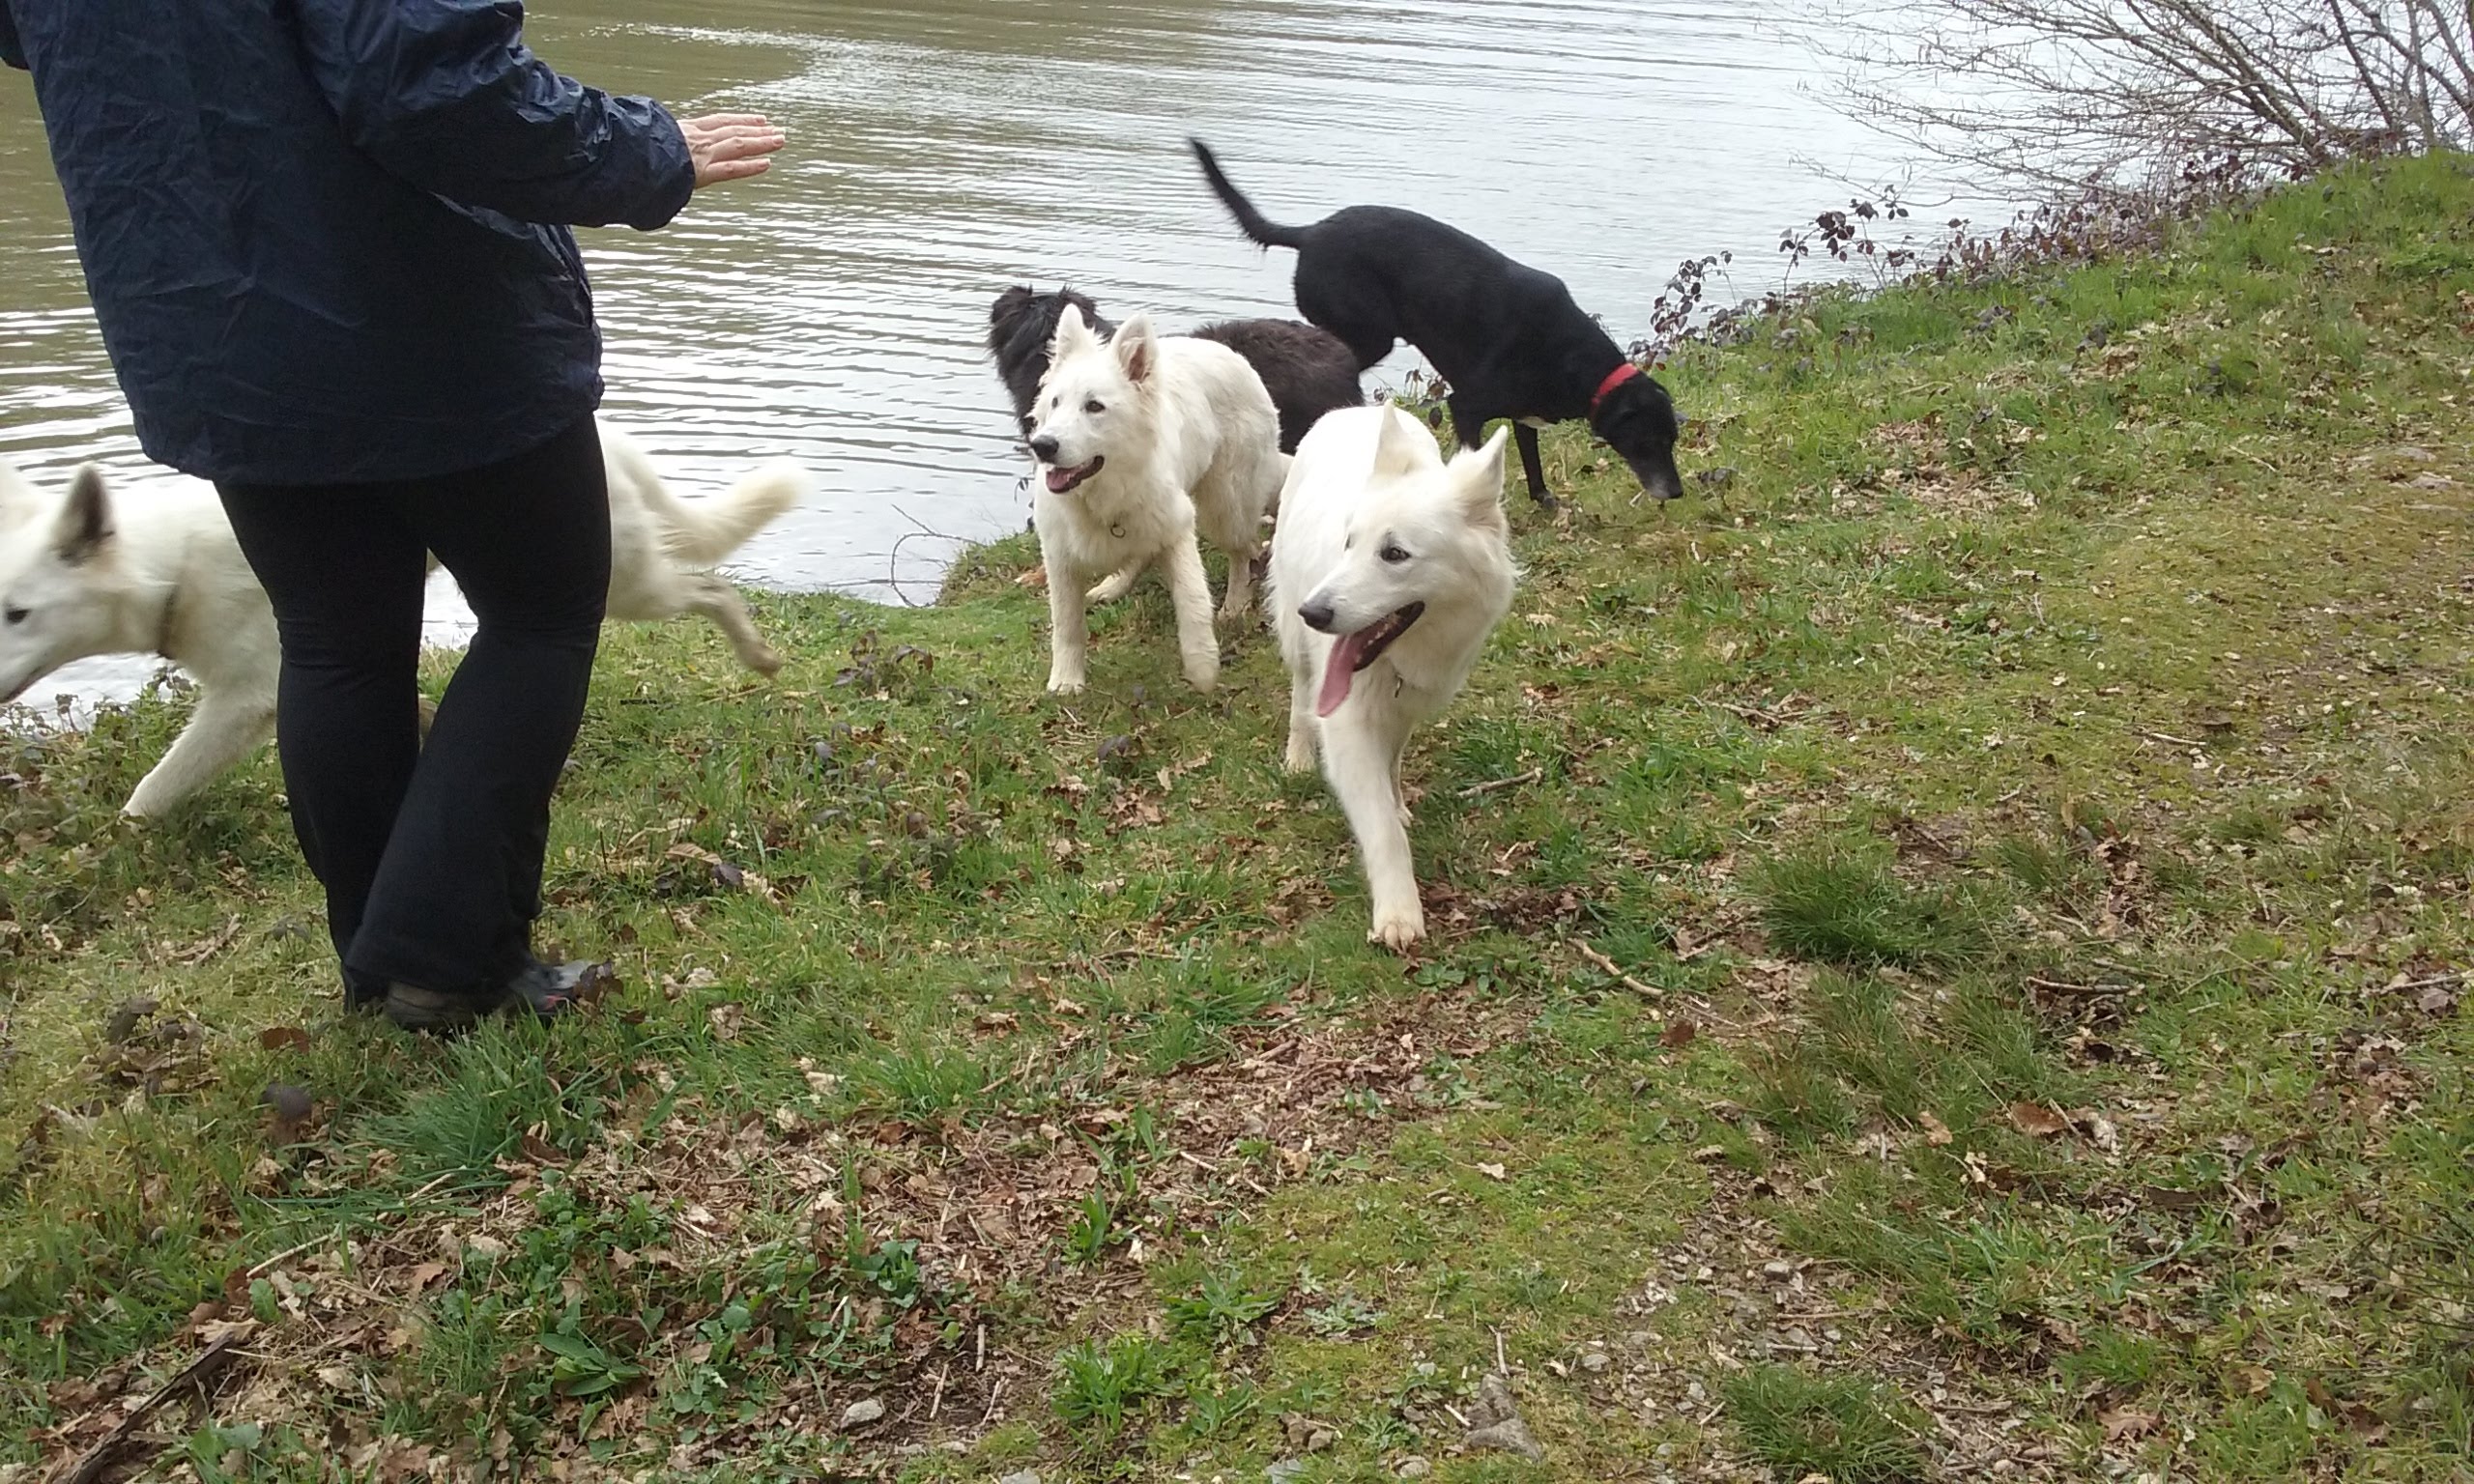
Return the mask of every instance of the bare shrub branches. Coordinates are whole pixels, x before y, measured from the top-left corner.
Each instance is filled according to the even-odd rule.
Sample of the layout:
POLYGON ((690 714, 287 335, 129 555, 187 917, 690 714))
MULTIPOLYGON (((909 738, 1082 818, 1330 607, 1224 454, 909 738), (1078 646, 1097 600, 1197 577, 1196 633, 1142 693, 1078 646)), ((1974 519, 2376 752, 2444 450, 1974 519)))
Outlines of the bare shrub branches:
POLYGON ((2299 176, 2345 158, 2474 145, 2474 7, 2460 0, 1849 0, 1805 34, 1854 71, 1843 99, 1856 115, 1947 159, 2011 178, 2074 188, 2130 184, 2197 159, 2239 158, 2256 171, 2299 176))

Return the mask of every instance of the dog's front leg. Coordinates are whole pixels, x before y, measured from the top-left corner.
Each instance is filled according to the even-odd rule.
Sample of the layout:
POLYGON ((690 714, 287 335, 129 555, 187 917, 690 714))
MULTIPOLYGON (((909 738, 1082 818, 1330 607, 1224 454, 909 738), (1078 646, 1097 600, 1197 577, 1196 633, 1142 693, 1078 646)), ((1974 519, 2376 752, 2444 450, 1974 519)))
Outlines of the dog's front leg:
POLYGON ((161 817, 266 740, 274 730, 275 709, 273 699, 211 689, 203 692, 191 720, 156 766, 142 779, 124 807, 123 813, 136 820, 161 817))
POLYGON ((1051 694, 1072 695, 1080 693, 1086 686, 1087 653, 1086 596, 1082 586, 1082 574, 1064 561, 1058 553, 1049 549, 1043 552, 1050 578, 1048 585, 1051 619, 1051 667, 1047 688, 1051 694))
POLYGON ((1542 466, 1538 430, 1526 422, 1514 421, 1513 434, 1533 500, 1540 509, 1557 509, 1558 501, 1548 487, 1542 466))
POLYGON ((1284 770, 1292 775, 1310 772, 1315 765, 1316 754, 1314 708, 1320 669, 1309 656, 1297 653, 1305 645, 1292 645, 1289 660, 1292 682, 1288 735, 1283 762, 1284 770))
POLYGON ((1221 663, 1207 579, 1194 533, 1190 529, 1172 543, 1165 556, 1167 580, 1173 604, 1184 672, 1190 683, 1198 691, 1210 691, 1216 686, 1221 663))
POLYGON ((1371 919, 1367 939, 1402 952, 1424 935, 1423 909, 1415 877, 1396 775, 1401 739, 1392 734, 1387 717, 1364 714, 1325 724, 1323 753, 1327 777, 1349 820, 1360 850, 1371 899, 1371 919))

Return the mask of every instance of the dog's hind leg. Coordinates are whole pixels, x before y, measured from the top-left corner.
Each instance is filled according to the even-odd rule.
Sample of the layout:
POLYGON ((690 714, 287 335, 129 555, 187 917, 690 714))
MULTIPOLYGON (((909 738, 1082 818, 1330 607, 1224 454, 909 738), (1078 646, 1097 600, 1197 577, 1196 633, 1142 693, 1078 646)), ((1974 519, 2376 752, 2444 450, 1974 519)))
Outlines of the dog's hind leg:
POLYGON ((1088 602, 1096 604, 1111 603, 1126 595, 1146 568, 1147 560, 1137 558, 1093 586, 1086 595, 1088 602))
POLYGON ((140 782, 124 807, 123 814, 135 819, 158 818, 172 810, 273 735, 276 711, 272 699, 254 695, 244 697, 228 691, 209 690, 202 693, 193 717, 155 767, 140 782))
POLYGON ((1324 728, 1323 744, 1326 776, 1356 836, 1372 901, 1368 939, 1401 952, 1424 935, 1423 909, 1415 877, 1396 775, 1399 743, 1375 717, 1361 717, 1324 728))
POLYGON ((1165 556, 1165 574, 1172 598, 1184 673, 1195 690, 1207 692, 1216 686, 1221 663, 1207 579, 1194 535, 1190 530, 1172 544, 1165 556))
POLYGON ((706 573, 690 578, 689 611, 707 618, 722 630, 742 665, 769 678, 780 671, 784 660, 760 635, 740 594, 728 581, 714 574, 706 573))
POLYGON ((1228 576, 1223 603, 1217 615, 1217 622, 1233 625, 1242 621, 1253 602, 1253 553, 1251 547, 1231 549, 1228 554, 1228 576))

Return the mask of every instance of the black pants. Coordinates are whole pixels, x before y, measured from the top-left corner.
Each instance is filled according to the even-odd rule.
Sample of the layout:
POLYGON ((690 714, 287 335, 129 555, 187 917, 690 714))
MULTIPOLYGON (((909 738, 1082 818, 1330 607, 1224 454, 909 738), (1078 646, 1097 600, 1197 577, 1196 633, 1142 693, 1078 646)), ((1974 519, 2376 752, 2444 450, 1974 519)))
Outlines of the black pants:
POLYGON ((271 598, 282 643, 277 742, 295 827, 305 858, 327 892, 330 928, 348 984, 367 993, 392 981, 446 993, 485 994, 527 962, 539 898, 551 797, 582 718, 611 576, 606 476, 594 422, 590 416, 536 449, 490 467, 420 481, 311 487, 217 485, 245 555, 271 598), (417 674, 428 552, 454 576, 478 619, 478 629, 441 701, 425 748, 418 735, 417 674))

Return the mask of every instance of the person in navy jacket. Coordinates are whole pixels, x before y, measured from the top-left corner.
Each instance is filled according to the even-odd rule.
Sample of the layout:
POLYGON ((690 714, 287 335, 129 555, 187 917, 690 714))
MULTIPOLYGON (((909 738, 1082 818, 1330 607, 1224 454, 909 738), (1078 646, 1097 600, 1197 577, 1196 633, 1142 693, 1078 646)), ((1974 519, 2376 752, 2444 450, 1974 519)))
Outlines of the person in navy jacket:
POLYGON ((149 457, 214 482, 276 615, 283 652, 277 738, 296 833, 323 886, 348 996, 409 1027, 454 1027, 510 1004, 554 1014, 589 971, 532 956, 550 798, 580 723, 610 577, 607 493, 592 415, 601 396, 599 338, 572 226, 663 227, 702 186, 762 173, 784 136, 756 114, 676 120, 649 99, 614 97, 560 75, 524 45, 520 0, 0 0, 0 61, 30 72, 103 339, 149 457), (427 552, 456 577, 479 622, 422 747, 416 677, 427 552))

